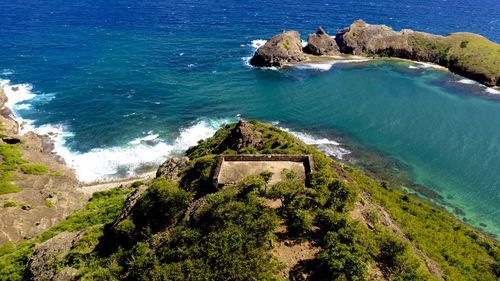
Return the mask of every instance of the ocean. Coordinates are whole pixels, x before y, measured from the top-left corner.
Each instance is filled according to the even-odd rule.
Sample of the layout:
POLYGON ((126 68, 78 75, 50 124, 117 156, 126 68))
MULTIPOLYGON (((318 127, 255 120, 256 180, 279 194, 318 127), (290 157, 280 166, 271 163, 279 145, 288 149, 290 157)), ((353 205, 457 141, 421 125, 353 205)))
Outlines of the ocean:
POLYGON ((360 2, 354 1, 331 2, 265 1, 171 1, 91 0, 61 1, 9 0, 0 2, 0 84, 10 97, 9 105, 23 124, 23 129, 51 135, 55 143, 55 151, 73 168, 82 182, 93 182, 134 176, 152 170, 167 157, 181 154, 200 139, 208 137, 223 124, 243 118, 271 122, 336 157, 347 161, 356 156, 356 150, 372 151, 405 166, 412 181, 437 193, 450 210, 459 209, 458 217, 489 232, 500 235, 500 93, 431 65, 392 61, 380 61, 307 65, 279 70, 252 68, 247 64, 256 47, 272 35, 286 29, 297 29, 304 39, 321 24, 331 35, 360 17, 370 23, 386 24, 396 29, 406 28, 445 35, 453 32, 466 31, 478 33, 496 42, 500 41, 500 2, 496 0, 474 1, 435 0, 418 3, 409 0, 360 2), (18 92, 11 91, 14 85, 20 86, 18 92))

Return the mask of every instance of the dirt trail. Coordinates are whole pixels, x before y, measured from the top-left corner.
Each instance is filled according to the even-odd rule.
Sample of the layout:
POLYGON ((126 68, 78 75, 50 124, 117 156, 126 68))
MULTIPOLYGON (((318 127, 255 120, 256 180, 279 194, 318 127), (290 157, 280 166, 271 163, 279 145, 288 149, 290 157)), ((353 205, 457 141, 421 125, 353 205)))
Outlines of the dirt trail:
POLYGON ((91 195, 96 192, 104 191, 122 185, 128 185, 134 183, 132 182, 141 181, 145 181, 150 180, 155 178, 156 174, 156 172, 149 172, 139 177, 131 178, 127 179, 104 182, 99 183, 89 184, 80 185, 78 188, 79 191, 87 195, 91 195))

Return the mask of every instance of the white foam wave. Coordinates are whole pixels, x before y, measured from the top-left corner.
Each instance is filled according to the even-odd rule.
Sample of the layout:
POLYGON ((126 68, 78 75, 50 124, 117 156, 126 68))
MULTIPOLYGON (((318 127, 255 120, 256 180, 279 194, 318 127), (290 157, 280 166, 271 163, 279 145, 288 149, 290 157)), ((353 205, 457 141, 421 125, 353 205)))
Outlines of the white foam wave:
POLYGON ((6 105, 14 112, 14 117, 20 125, 20 134, 24 134, 30 131, 47 136, 52 140, 54 145, 53 152, 63 158, 67 165, 75 170, 76 175, 81 182, 88 183, 130 177, 139 175, 144 167, 154 167, 158 165, 167 157, 184 152, 191 146, 196 145, 199 140, 210 137, 219 128, 224 124, 235 120, 229 119, 201 120, 188 127, 180 129, 178 137, 170 142, 160 139, 159 135, 148 131, 145 136, 134 139, 122 147, 96 148, 84 153, 71 151, 66 144, 75 135, 62 124, 48 124, 40 126, 34 126, 34 120, 24 119, 16 113, 17 109, 26 109, 30 104, 22 103, 37 96, 31 92, 32 86, 28 84, 21 84, 11 85, 9 80, 0 80, 0 84, 9 99, 6 105))
POLYGON ((267 41, 268 40, 257 39, 256 40, 252 40, 250 44, 250 45, 254 50, 255 51, 260 47, 264 45, 267 41))
POLYGON ((326 62, 311 63, 299 64, 295 65, 294 67, 301 69, 310 69, 322 71, 327 71, 331 69, 335 64, 352 63, 360 63, 365 62, 370 60, 371 59, 362 58, 358 58, 360 59, 339 60, 333 60, 326 62))
POLYGON ((341 160, 345 158, 344 157, 352 152, 342 147, 340 143, 334 140, 322 137, 318 137, 308 133, 292 131, 286 128, 280 128, 298 138, 308 145, 313 145, 321 151, 328 155, 336 158, 341 160))
POLYGON ((301 44, 303 48, 307 46, 307 41, 301 40, 301 44))
POLYGON ((500 95, 500 90, 498 90, 494 88, 490 87, 486 87, 486 90, 485 91, 489 94, 496 95, 500 95))
POLYGON ((333 62, 329 63, 311 63, 296 65, 296 68, 301 69, 310 69, 322 71, 326 71, 330 70, 335 63, 333 62))
POLYGON ((67 139, 73 136, 63 125, 45 125, 35 129, 35 133, 47 135, 54 141, 54 152, 65 160, 66 164, 75 170, 77 177, 81 182, 88 183, 131 177, 139 175, 144 167, 156 167, 167 158, 174 155, 181 154, 190 147, 197 144, 199 140, 207 138, 211 136, 224 124, 234 120, 230 119, 217 119, 215 120, 202 120, 197 122, 191 126, 181 129, 177 138, 170 142, 160 139, 159 135, 148 132, 146 136, 134 139, 126 145, 122 147, 100 148, 96 148, 84 153, 74 152, 67 148, 66 143, 67 139))
POLYGON ((447 70, 447 68, 433 63, 419 62, 414 62, 419 66, 417 67, 425 69, 430 68, 439 69, 443 70, 447 70))
POLYGON ((418 69, 418 67, 411 65, 409 65, 408 68, 411 69, 418 69))
POLYGON ((4 69, 0 71, 0 75, 2 75, 6 76, 14 74, 14 71, 9 69, 4 69))
POLYGON ((152 134, 152 131, 149 131, 145 137, 140 137, 133 140, 128 143, 134 145, 139 144, 145 142, 151 142, 157 140, 159 136, 158 134, 152 134))
POLYGON ((0 86, 4 91, 8 99, 8 100, 5 104, 5 106, 11 109, 17 117, 16 109, 21 109, 26 106, 22 106, 23 102, 24 102, 34 98, 36 95, 31 92, 32 88, 31 84, 13 84, 15 85, 10 84, 10 80, 0 80, 0 86))
POLYGON ((25 103, 18 105, 17 108, 19 110, 25 109, 29 109, 31 108, 31 104, 23 104, 25 103))
POLYGON ((458 82, 456 83, 467 84, 471 85, 474 84, 479 84, 475 81, 470 79, 464 78, 462 79, 461 79, 455 82, 458 82))

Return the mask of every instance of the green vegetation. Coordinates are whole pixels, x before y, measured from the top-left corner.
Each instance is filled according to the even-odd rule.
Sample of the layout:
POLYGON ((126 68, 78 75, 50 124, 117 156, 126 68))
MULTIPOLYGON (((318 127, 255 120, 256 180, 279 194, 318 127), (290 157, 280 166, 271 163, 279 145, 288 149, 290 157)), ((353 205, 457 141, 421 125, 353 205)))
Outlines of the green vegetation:
POLYGON ((444 211, 366 176, 353 168, 341 164, 283 132, 270 126, 250 121, 243 130, 253 140, 241 146, 235 146, 234 125, 228 125, 186 153, 191 158, 178 184, 162 178, 144 183, 147 188, 132 208, 127 203, 118 217, 126 193, 134 189, 118 189, 96 194, 85 208, 35 239, 14 245, 8 244, 0 248, 0 279, 16 279, 21 276, 23 264, 32 251, 34 244, 46 240, 63 231, 84 230, 80 240, 74 243, 70 251, 51 264, 57 270, 67 267, 77 268, 77 277, 86 280, 280 280, 278 273, 286 267, 271 251, 284 241, 308 241, 320 250, 312 259, 302 261, 289 270, 291 279, 296 280, 306 273, 313 280, 365 280, 374 274, 374 268, 389 280, 437 280, 424 260, 424 255, 434 261, 446 280, 499 280, 500 254, 498 244, 457 221, 444 211), (309 176, 307 188, 297 177, 297 173, 287 170, 282 171, 282 181, 270 185, 271 173, 263 171, 221 190, 214 190, 212 179, 218 156, 222 153, 252 153, 311 154, 314 159, 314 172, 309 176), (372 226, 352 218, 352 211, 361 206, 374 203, 384 208, 405 234, 395 232, 386 224, 387 214, 382 214, 381 209, 373 208, 364 217, 372 226))
POLYGON ((13 179, 13 173, 18 169, 20 165, 21 165, 27 162, 21 158, 21 154, 18 144, 0 144, 0 195, 10 193, 19 192, 21 189, 11 183, 13 179))
POLYGON ((500 46, 497 44, 479 35, 465 32, 451 34, 446 37, 431 37, 420 34, 415 34, 411 42, 413 50, 417 54, 415 58, 419 60, 434 62, 449 68, 453 71, 492 86, 500 84, 500 46))
POLYGON ((3 206, 4 208, 15 207, 17 206, 17 203, 13 201, 8 200, 4 202, 3 206))
POLYGON ((45 165, 37 164, 25 164, 20 167, 20 168, 23 173, 33 175, 41 175, 45 174, 48 170, 48 169, 45 165))
POLYGON ((57 225, 53 227, 34 239, 30 240, 26 240, 16 244, 12 243, 6 243, 0 247, 0 280, 21 280, 27 260, 32 253, 34 249, 35 244, 45 241, 64 231, 78 231, 94 225, 100 225, 112 222, 118 215, 124 202, 125 196, 131 191, 130 189, 116 188, 111 190, 97 193, 91 198, 86 206, 81 210, 71 215, 57 225))
MULTIPOLYGON (((20 188, 11 183, 14 178, 14 173, 19 170, 27 174, 33 174, 38 175, 43 174, 47 171, 47 167, 38 164, 28 165, 26 161, 22 159, 20 148, 20 144, 14 144, 0 143, 0 195, 9 193, 13 193, 21 191, 20 188)), ((0 124, 0 134, 4 131, 0 124)))
POLYGON ((348 168, 347 170, 349 177, 355 180, 360 188, 370 194, 371 198, 384 207, 403 230, 408 238, 429 257, 438 263, 444 274, 451 280, 497 280, 500 276, 500 251, 498 243, 485 237, 478 232, 465 225, 440 208, 424 202, 420 199, 410 196, 390 187, 381 184, 358 171, 348 168))
POLYGON ((49 208, 53 208, 55 207, 54 204, 50 198, 46 198, 44 201, 45 206, 49 208))
POLYGON ((59 177, 64 176, 64 173, 57 171, 55 172, 51 172, 49 175, 53 177, 59 177))

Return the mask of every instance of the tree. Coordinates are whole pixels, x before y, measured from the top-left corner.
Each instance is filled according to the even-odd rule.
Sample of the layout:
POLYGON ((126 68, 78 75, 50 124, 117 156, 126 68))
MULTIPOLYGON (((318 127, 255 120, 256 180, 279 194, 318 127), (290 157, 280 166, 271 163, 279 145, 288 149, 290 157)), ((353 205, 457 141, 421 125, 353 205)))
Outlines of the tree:
POLYGON ((267 190, 267 186, 273 175, 273 173, 267 170, 263 170, 259 175, 263 178, 265 185, 264 183, 265 191, 264 191, 266 194, 267 190))

